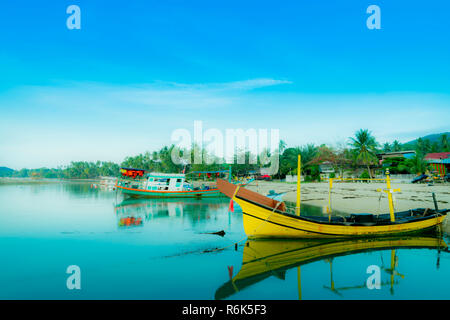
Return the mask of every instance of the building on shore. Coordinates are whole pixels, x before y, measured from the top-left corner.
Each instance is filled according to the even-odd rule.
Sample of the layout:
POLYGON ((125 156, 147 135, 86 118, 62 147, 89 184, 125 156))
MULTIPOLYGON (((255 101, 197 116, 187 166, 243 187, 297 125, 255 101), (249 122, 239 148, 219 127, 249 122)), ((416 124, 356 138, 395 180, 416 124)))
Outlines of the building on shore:
POLYGON ((382 164, 383 160, 387 159, 388 158, 402 158, 409 159, 413 158, 416 154, 417 153, 413 150, 408 150, 406 151, 400 151, 392 152, 378 153, 377 156, 380 161, 380 164, 382 164))
POLYGON ((330 177, 331 174, 335 174, 335 170, 332 162, 328 161, 325 161, 320 164, 319 163, 319 167, 320 175, 321 179, 325 179, 330 177))
POLYGON ((444 175, 450 172, 450 152, 441 152, 439 153, 429 153, 426 155, 424 159, 429 163, 433 170, 437 172, 440 175, 444 175))

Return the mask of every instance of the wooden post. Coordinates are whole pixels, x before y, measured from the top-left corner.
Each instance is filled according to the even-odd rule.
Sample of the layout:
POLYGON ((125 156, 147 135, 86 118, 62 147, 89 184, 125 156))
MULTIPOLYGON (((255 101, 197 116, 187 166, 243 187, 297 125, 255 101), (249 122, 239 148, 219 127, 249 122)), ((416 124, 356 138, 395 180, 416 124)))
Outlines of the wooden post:
POLYGON ((435 193, 433 191, 432 196, 433 200, 436 213, 437 213, 439 209, 438 208, 437 200, 436 199, 435 193))
POLYGON ((333 178, 329 178, 329 187, 328 200, 327 215, 328 213, 329 223, 331 220, 331 191, 333 184, 333 178))

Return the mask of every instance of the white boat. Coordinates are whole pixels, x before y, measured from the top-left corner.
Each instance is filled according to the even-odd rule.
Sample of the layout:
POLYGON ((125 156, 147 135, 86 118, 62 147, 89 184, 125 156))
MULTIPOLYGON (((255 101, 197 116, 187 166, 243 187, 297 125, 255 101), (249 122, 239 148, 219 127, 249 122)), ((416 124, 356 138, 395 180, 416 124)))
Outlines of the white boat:
POLYGON ((198 186, 186 182, 186 178, 185 174, 155 173, 148 173, 144 179, 130 179, 119 180, 117 184, 117 188, 121 189, 123 193, 129 196, 134 197, 161 198, 187 198, 210 197, 223 197, 224 195, 219 191, 214 183, 210 183, 204 182, 198 186))

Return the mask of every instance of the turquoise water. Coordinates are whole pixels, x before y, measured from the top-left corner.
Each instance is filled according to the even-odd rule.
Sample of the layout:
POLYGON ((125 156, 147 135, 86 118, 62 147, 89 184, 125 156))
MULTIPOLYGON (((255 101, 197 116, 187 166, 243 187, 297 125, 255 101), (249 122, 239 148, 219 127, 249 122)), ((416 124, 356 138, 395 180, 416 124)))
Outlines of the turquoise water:
MULTIPOLYGON (((0 185, 0 299, 213 299, 217 298, 242 299, 299 299, 299 293, 303 299, 450 299, 450 253, 437 249, 433 239, 409 239, 413 247, 403 244, 394 251, 388 245, 376 250, 366 251, 367 243, 357 245, 332 242, 333 250, 329 251, 330 243, 300 242, 247 242, 242 225, 242 218, 237 207, 234 213, 228 213, 228 199, 181 200, 124 200, 114 193, 91 188, 89 184, 52 183, 44 184, 0 185), (80 281, 81 289, 69 290, 66 283, 70 275, 65 271, 70 264, 78 266, 81 272, 80 281), (380 267, 381 289, 368 289, 366 283, 369 275, 366 268, 371 265, 380 267), (222 236, 210 234, 222 230, 226 233, 222 236), (393 256, 395 271, 390 270, 393 256), (236 251, 234 243, 241 241, 236 251), (234 286, 229 276, 235 277, 234 286), (301 270, 299 287, 299 265, 301 270)), ((302 212, 314 209, 303 207, 302 212)), ((448 243, 448 234, 443 239, 448 243)))

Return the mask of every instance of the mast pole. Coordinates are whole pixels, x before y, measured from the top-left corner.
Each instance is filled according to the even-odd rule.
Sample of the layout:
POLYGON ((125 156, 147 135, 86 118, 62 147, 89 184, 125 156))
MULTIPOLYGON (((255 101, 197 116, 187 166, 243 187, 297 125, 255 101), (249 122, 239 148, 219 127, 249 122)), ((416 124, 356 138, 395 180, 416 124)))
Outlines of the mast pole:
POLYGON ((302 300, 301 282, 301 270, 299 265, 297 268, 297 272, 298 288, 298 294, 299 300, 302 300))
POLYGON ((329 178, 329 187, 328 200, 327 215, 328 213, 329 223, 331 220, 331 192, 333 184, 333 178, 329 178))
POLYGON ((402 190, 400 189, 392 189, 391 186, 391 181, 390 177, 389 168, 387 168, 386 173, 386 179, 387 189, 377 189, 378 192, 384 192, 387 194, 389 207, 390 219, 391 222, 395 222, 395 214, 393 200, 393 192, 399 192, 402 190))
POLYGON ((391 185, 389 169, 387 169, 386 174, 387 192, 389 204, 390 218, 391 222, 395 222, 395 217, 393 201, 393 196, 392 194, 393 190, 391 189, 391 185))

